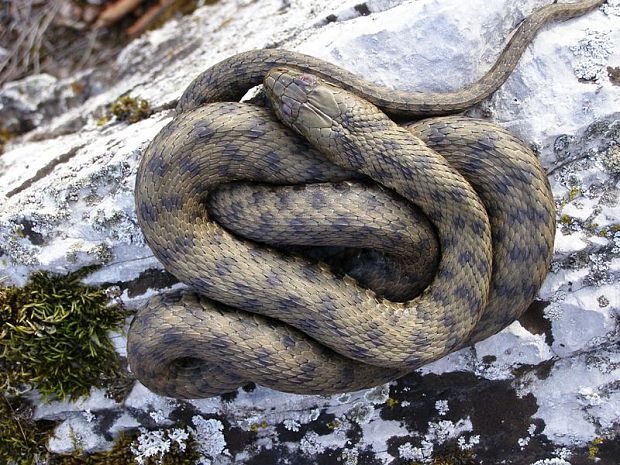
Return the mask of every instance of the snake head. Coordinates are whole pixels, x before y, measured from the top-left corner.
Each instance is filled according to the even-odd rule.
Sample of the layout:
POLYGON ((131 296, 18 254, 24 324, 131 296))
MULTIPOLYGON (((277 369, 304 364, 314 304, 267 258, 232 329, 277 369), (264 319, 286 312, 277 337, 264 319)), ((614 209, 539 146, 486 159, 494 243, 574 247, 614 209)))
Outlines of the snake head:
POLYGON ((341 112, 337 100, 338 88, 321 80, 312 74, 286 68, 274 68, 269 71, 264 79, 264 86, 267 94, 278 117, 285 124, 304 136, 312 143, 318 138, 323 138, 332 129, 335 120, 339 117, 341 112))

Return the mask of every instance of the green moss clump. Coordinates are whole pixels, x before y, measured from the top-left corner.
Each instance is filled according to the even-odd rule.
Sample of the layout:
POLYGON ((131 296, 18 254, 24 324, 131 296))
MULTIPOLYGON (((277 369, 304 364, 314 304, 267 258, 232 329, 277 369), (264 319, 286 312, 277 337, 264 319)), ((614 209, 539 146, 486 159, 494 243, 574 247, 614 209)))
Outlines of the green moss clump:
POLYGON ((138 98, 134 98, 128 95, 123 95, 116 100, 111 106, 110 111, 119 121, 126 121, 129 123, 134 123, 146 118, 151 114, 150 104, 146 100, 138 98))
POLYGON ((120 362, 107 333, 120 327, 126 316, 119 306, 110 306, 103 290, 83 285, 78 280, 82 277, 76 273, 65 276, 52 275, 40 272, 33 275, 24 288, 8 287, 0 288, 0 385, 4 391, 17 391, 24 386, 35 387, 46 397, 55 396, 62 399, 87 395, 93 386, 100 386, 103 380, 118 374, 120 362))
POLYGON ((27 404, 16 398, 10 400, 4 395, 0 395, 0 463, 23 465, 29 465, 36 463, 35 456, 44 456, 47 452, 45 444, 54 426, 54 422, 32 420, 32 409, 27 404))

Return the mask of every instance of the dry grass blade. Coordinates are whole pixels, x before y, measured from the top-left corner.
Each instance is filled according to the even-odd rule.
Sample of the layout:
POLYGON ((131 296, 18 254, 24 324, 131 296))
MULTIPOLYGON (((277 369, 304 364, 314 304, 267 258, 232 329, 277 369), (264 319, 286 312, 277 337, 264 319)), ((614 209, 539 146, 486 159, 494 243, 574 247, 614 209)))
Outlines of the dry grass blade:
POLYGON ((0 19, 3 31, 0 35, 0 40, 4 43, 11 42, 12 46, 6 52, 5 56, 0 59, 0 84, 21 77, 30 71, 40 72, 44 36, 50 25, 60 9, 61 4, 60 0, 52 0, 48 2, 41 2, 34 0, 26 0, 22 1, 13 1, 5 2, 0 19))

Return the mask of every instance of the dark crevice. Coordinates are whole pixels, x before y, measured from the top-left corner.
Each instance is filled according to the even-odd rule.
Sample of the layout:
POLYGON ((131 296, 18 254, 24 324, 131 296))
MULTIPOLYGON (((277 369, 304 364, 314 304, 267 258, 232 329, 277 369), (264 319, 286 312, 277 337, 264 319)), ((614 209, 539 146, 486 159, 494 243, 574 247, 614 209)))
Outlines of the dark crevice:
POLYGON ((20 193, 48 175, 59 165, 67 162, 73 158, 84 145, 80 145, 72 148, 66 153, 57 157, 46 165, 37 171, 34 176, 22 183, 21 185, 10 191, 6 195, 7 197, 11 197, 16 194, 20 193))

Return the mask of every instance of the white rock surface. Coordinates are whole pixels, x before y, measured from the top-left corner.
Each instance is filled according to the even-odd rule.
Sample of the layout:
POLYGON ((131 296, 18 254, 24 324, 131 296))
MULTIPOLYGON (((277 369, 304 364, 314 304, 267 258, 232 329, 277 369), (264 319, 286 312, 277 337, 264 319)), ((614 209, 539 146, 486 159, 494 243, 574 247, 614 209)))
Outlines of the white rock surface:
MULTIPOLYGON (((337 63, 369 79, 398 89, 439 91, 459 88, 481 76, 492 64, 515 25, 547 0, 470 0, 394 0, 344 1, 339 7, 326 0, 261 1, 234 0, 200 8, 195 13, 132 41, 116 61, 117 80, 102 92, 51 120, 37 119, 38 128, 13 144, 0 158, 0 275, 21 286, 32 271, 41 269, 64 273, 95 263, 104 265, 87 280, 92 284, 126 285, 159 265, 145 245, 134 214, 133 191, 137 163, 146 145, 171 117, 170 106, 199 71, 238 51, 275 45, 304 52, 337 63), (95 122, 103 107, 125 92, 147 99, 158 112, 146 120, 130 125, 111 122, 100 128, 95 122)), ((462 372, 481 377, 480 383, 500 383, 517 388, 520 396, 534 395, 537 409, 533 417, 545 423, 536 433, 522 432, 524 448, 541 434, 557 446, 582 447, 598 437, 615 434, 620 423, 618 384, 620 378, 617 341, 620 288, 620 232, 614 229, 620 222, 619 194, 620 86, 609 78, 607 68, 620 67, 620 5, 612 0, 605 7, 582 18, 546 26, 525 53, 514 73, 499 91, 471 112, 502 124, 536 148, 548 172, 560 212, 554 266, 538 298, 551 303, 543 310, 551 331, 532 333, 518 322, 492 338, 419 370, 426 380, 462 372), (551 366, 548 377, 539 377, 529 366, 551 366)), ((81 413, 106 409, 119 412, 110 432, 115 433, 143 424, 153 428, 173 428, 172 412, 183 406, 245 432, 265 421, 252 448, 232 453, 218 439, 210 450, 221 451, 214 464, 248 460, 263 447, 271 451, 284 444, 290 453, 319 453, 333 449, 344 463, 363 463, 368 452, 385 464, 398 457, 427 460, 429 449, 442 440, 428 436, 440 417, 421 427, 389 418, 388 391, 376 390, 329 398, 287 395, 260 388, 250 392, 240 390, 235 400, 211 399, 181 403, 158 397, 137 384, 122 406, 96 395, 85 403, 38 406, 38 417, 65 418, 49 447, 67 452, 72 428, 93 429, 81 413), (337 420, 331 434, 319 435, 308 427, 317 423, 320 415, 337 420), (278 426, 292 435, 302 428, 296 440, 279 440, 275 433, 278 426), (355 444, 343 432, 354 427, 361 431, 355 444)), ((465 444, 478 434, 476 420, 457 414, 441 426, 465 444)), ((54 92, 45 85, 22 100, 32 112, 54 92)), ((136 305, 157 290, 123 291, 120 299, 128 306, 136 305)), ((530 463, 566 463, 565 458, 533 448, 530 463)), ((35 81, 66 88, 70 81, 57 82, 41 75, 8 89, 23 89, 35 81)), ((110 445, 85 433, 79 443, 86 451, 110 445)), ((398 405, 406 415, 418 414, 404 403, 398 405)), ((478 441, 489 448, 488 439, 482 434, 478 441)))

